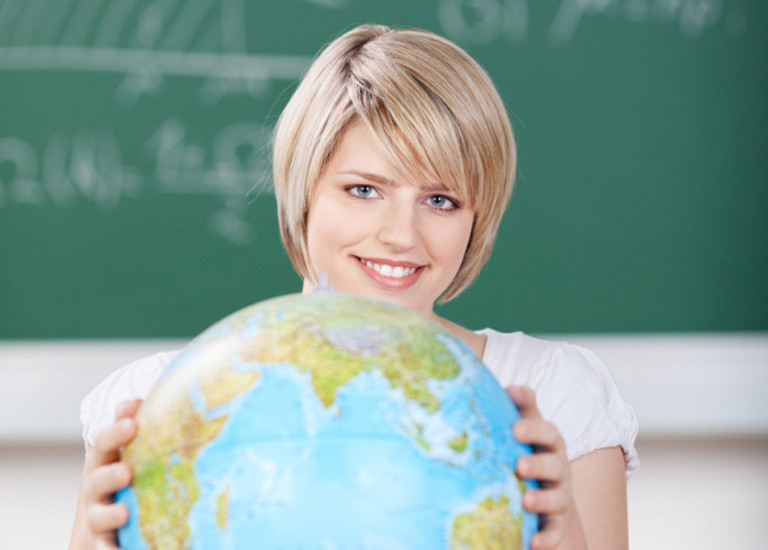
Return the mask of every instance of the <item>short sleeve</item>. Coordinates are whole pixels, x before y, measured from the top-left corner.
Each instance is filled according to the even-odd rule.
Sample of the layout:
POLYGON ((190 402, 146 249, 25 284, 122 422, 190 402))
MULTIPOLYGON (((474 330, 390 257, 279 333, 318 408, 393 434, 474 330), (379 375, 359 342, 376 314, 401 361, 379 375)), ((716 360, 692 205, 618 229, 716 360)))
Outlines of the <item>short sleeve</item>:
POLYGON ((558 344, 553 346, 542 364, 532 385, 536 391, 538 406, 543 416, 557 426, 565 440, 568 458, 572 460, 597 449, 619 446, 624 451, 627 479, 637 469, 639 462, 635 444, 638 428, 637 418, 633 409, 623 400, 616 382, 608 369, 595 354, 584 348, 568 344, 558 344))
POLYGON ((116 406, 124 401, 136 399, 145 399, 167 365, 171 363, 179 352, 169 352, 156 354, 128 364, 115 371, 98 385, 82 400, 80 410, 80 418, 83 428, 82 434, 86 449, 93 445, 96 436, 100 430, 114 422, 116 406))

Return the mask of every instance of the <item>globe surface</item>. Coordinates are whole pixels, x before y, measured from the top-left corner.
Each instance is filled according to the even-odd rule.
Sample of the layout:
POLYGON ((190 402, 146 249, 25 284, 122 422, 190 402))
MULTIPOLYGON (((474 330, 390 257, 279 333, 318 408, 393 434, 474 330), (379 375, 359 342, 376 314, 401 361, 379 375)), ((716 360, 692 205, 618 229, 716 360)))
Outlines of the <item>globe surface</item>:
POLYGON ((131 486, 119 492, 116 499, 128 505, 131 519, 119 532, 120 546, 129 550, 195 548, 323 550, 384 549, 527 549, 538 519, 521 508, 524 483, 513 474, 517 459, 531 449, 513 439, 511 428, 519 416, 512 402, 480 360, 460 341, 433 322, 400 307, 362 297, 333 293, 282 296, 250 306, 220 321, 191 342, 165 372, 137 413, 138 435, 122 454, 135 473, 131 486))

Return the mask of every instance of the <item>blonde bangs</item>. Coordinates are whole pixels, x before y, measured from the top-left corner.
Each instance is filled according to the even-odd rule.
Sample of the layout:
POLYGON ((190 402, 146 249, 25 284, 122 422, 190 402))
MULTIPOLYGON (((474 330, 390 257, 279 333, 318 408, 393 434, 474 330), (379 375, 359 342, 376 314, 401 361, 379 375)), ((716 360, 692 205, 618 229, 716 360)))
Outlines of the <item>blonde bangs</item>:
POLYGON ((365 45, 349 63, 348 94, 356 115, 371 131, 388 160, 404 176, 419 176, 423 186, 439 183, 465 200, 472 201, 470 183, 474 178, 467 166, 466 138, 462 134, 450 109, 431 88, 433 83, 426 82, 414 72, 413 48, 396 48, 396 34, 388 34, 365 45))

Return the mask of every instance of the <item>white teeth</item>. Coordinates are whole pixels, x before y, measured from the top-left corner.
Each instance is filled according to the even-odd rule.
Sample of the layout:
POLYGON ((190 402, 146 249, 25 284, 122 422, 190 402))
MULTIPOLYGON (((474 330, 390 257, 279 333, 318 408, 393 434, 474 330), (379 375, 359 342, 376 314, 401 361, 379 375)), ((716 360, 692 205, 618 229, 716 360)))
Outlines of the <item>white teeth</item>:
POLYGON ((386 264, 382 265, 373 263, 367 260, 363 260, 364 264, 369 268, 372 269, 383 276, 394 278, 401 278, 414 274, 417 268, 413 267, 407 267, 397 266, 393 268, 392 266, 386 264))

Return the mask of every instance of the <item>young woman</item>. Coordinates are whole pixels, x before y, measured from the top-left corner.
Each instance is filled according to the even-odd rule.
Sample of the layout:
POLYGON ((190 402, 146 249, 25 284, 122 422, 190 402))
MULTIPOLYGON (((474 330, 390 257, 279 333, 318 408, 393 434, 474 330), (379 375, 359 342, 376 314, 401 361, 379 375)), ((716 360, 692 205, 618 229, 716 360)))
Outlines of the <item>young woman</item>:
MULTIPOLYGON (((487 74, 461 49, 442 37, 420 30, 396 30, 370 25, 356 28, 331 43, 315 61, 280 117, 274 139, 274 180, 283 242, 296 271, 304 278, 304 292, 311 292, 323 272, 335 290, 366 295, 407 307, 443 325, 478 354, 516 402, 523 418, 514 427, 516 438, 534 445, 538 453, 520 460, 517 466, 520 477, 542 481, 541 489, 525 493, 524 507, 543 516, 543 529, 531 540, 534 549, 627 549, 626 478, 638 464, 633 443, 638 428, 633 411, 623 401, 609 372, 591 352, 575 346, 539 340, 520 333, 503 334, 490 329, 471 331, 435 314, 434 305, 454 298, 472 282, 488 258, 514 183, 515 144, 504 106, 487 74)), ((130 482, 131 472, 120 460, 119 449, 137 433, 132 416, 174 354, 159 354, 119 369, 86 397, 81 410, 87 453, 71 548, 115 548, 115 530, 127 521, 127 508, 112 502, 112 494, 130 482)))

